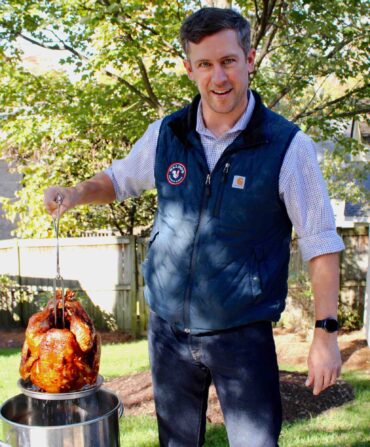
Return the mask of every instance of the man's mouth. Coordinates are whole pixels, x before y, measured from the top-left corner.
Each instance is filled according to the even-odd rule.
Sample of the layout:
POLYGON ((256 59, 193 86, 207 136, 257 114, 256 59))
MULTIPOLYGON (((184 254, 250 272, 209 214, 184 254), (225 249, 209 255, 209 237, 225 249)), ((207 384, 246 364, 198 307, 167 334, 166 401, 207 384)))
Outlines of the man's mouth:
POLYGON ((211 92, 217 95, 221 96, 226 95, 231 92, 232 88, 231 89, 223 90, 211 90, 211 92))

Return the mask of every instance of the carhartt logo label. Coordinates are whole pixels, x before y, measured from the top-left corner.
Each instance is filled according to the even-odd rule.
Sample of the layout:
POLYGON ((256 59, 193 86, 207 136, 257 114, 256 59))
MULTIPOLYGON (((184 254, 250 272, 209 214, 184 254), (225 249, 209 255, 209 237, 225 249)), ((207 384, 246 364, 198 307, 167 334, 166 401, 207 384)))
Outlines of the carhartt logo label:
POLYGON ((187 172, 186 169, 185 165, 181 163, 175 162, 177 163, 172 163, 169 167, 167 171, 167 181, 172 185, 179 185, 185 180, 187 172))
POLYGON ((239 176, 235 175, 233 179, 232 187, 235 188, 240 189, 244 189, 245 185, 245 177, 241 176, 239 176))

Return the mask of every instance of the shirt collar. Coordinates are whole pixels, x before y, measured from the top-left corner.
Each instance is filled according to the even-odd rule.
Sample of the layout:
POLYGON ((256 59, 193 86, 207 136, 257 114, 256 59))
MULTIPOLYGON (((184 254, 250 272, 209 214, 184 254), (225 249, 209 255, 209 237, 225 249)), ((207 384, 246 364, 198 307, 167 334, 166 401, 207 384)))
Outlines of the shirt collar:
MULTIPOLYGON (((248 103, 246 108, 242 115, 232 128, 225 132, 221 137, 237 132, 240 132, 246 128, 251 118, 254 109, 255 103, 255 99, 253 94, 251 90, 248 90, 248 103)), ((210 130, 206 128, 203 118, 202 113, 202 106, 200 101, 198 105, 197 113, 196 130, 199 134, 209 136, 215 138, 214 134, 210 130)))

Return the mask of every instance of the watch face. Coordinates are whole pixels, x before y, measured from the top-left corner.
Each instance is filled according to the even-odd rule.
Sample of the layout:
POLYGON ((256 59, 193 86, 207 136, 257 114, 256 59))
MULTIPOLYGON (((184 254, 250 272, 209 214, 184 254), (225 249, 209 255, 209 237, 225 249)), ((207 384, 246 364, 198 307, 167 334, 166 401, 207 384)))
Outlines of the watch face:
POLYGON ((338 330, 338 322, 336 320, 332 319, 327 319, 325 322, 325 327, 328 332, 334 332, 338 330))

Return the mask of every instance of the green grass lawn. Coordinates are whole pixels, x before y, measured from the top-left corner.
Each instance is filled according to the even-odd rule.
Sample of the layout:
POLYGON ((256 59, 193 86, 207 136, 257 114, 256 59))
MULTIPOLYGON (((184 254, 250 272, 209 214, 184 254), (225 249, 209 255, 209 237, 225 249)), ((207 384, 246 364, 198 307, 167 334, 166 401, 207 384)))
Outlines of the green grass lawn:
MULTIPOLYGON (((284 425, 280 441, 280 447, 370 447, 370 384, 369 375, 363 372, 352 372, 343 374, 343 379, 351 383, 355 391, 355 400, 338 408, 334 408, 311 419, 284 425)), ((147 342, 144 340, 136 342, 113 345, 105 345, 102 350, 101 373, 105 378, 111 378, 143 371, 149 369, 149 364, 147 352, 147 342)), ((156 421, 152 417, 123 417, 120 423, 121 447, 158 447, 156 421)), ((0 349, 0 403, 19 393, 16 383, 18 379, 18 369, 20 357, 20 349, 0 349)), ((215 425, 208 425, 206 447, 228 447, 226 432, 223 426, 215 425)), ((285 364, 283 369, 295 370, 285 364)))

